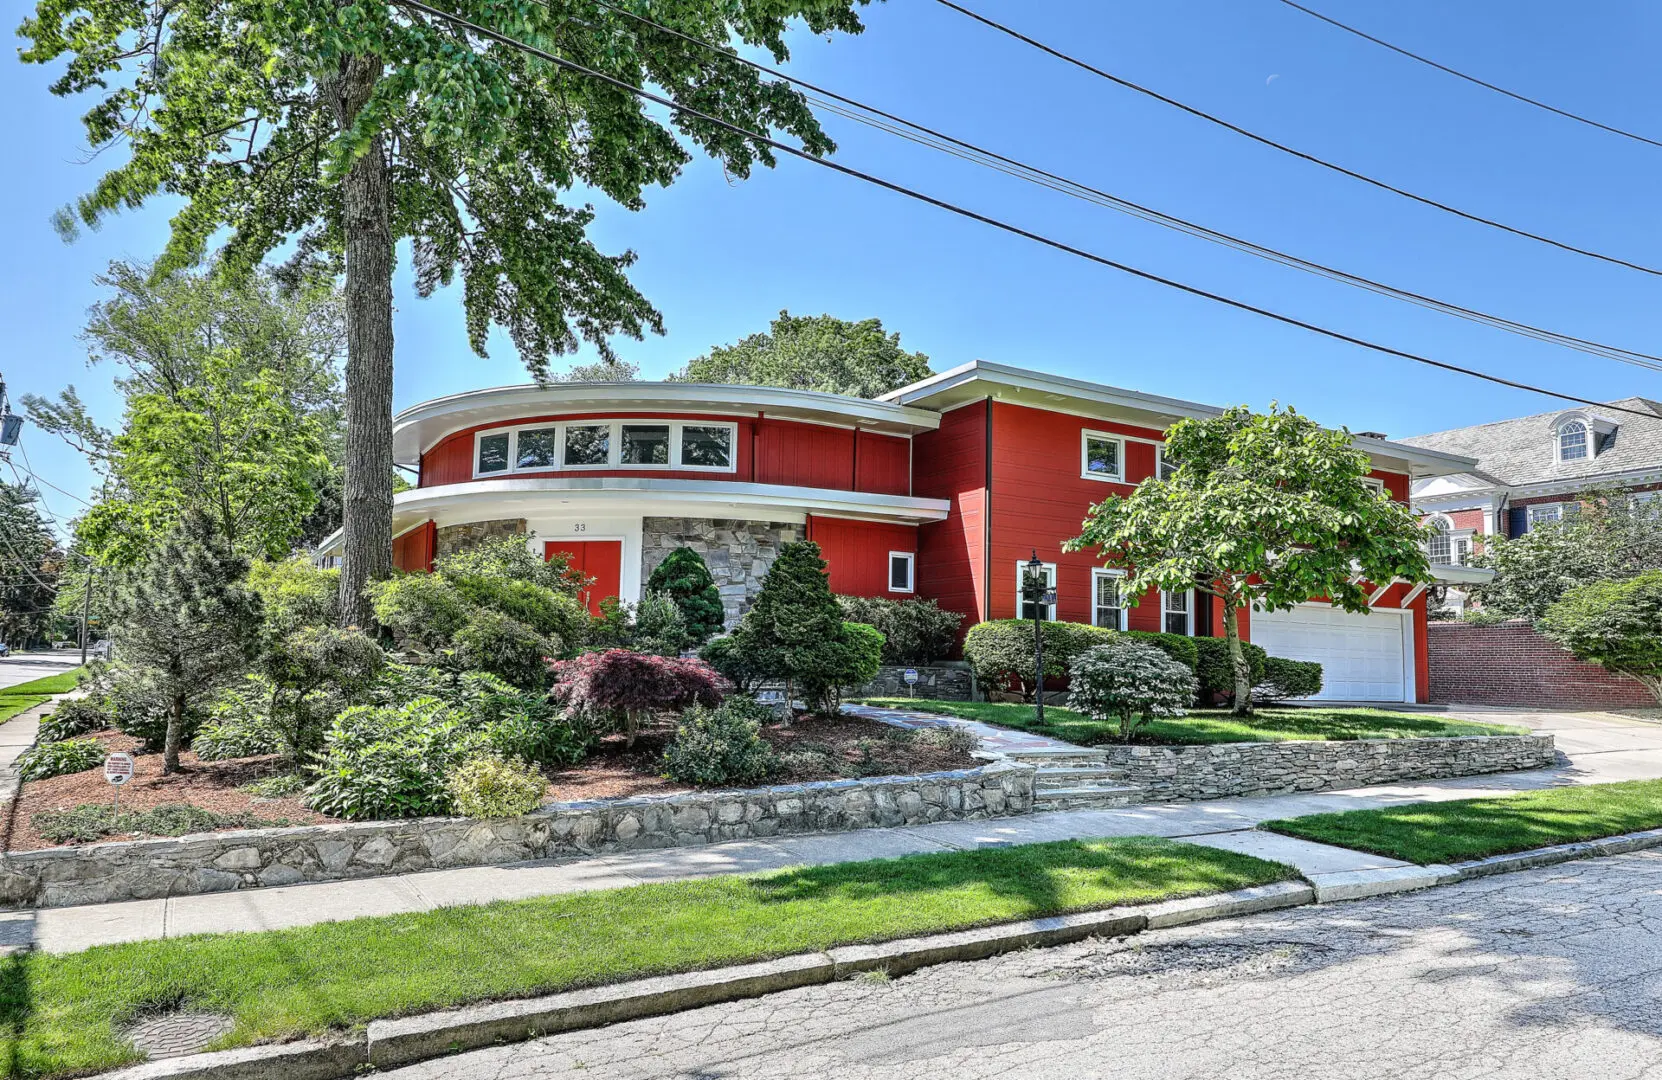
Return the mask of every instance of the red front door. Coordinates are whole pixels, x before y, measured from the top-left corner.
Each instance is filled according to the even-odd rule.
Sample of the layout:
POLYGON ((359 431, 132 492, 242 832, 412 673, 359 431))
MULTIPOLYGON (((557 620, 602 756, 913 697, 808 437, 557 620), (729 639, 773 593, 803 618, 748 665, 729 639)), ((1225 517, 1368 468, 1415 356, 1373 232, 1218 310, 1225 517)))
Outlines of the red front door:
POLYGON ((579 597, 592 615, 599 615, 601 602, 608 597, 618 597, 621 584, 622 540, 583 540, 579 541, 550 541, 545 543, 545 558, 551 558, 556 554, 566 554, 571 567, 593 581, 580 593, 579 597))

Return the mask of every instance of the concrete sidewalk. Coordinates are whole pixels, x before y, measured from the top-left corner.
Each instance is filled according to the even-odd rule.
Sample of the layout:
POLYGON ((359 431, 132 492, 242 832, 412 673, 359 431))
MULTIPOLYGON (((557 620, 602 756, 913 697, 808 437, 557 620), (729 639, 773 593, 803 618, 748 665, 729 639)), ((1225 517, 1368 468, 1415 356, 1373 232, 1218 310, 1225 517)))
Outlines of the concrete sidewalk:
POLYGON ((273 929, 343 919, 740 872, 1057 840, 1146 835, 1174 838, 1290 863, 1319 885, 1368 880, 1369 875, 1416 872, 1403 862, 1255 830, 1261 821, 1307 814, 1506 794, 1555 786, 1662 777, 1662 726, 1564 713, 1485 713, 1484 719, 1553 732, 1569 760, 1559 768, 1313 794, 1046 813, 1012 818, 728 843, 699 847, 618 854, 579 860, 470 868, 123 903, 0 913, 0 945, 69 952, 101 944, 206 933, 273 929))

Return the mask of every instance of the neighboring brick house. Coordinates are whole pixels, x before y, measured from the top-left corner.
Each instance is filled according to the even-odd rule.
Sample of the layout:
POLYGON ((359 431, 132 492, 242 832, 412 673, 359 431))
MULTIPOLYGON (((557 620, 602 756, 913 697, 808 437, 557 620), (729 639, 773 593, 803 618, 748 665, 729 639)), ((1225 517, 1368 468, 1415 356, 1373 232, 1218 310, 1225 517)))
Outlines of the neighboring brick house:
POLYGON ((1597 486, 1628 490, 1639 498, 1652 497, 1662 483, 1662 404, 1639 396, 1608 403, 1617 408, 1580 407, 1401 439, 1408 445, 1475 458, 1478 466, 1471 471, 1418 479, 1413 486, 1413 504, 1442 532, 1432 545, 1437 560, 1462 565, 1488 534, 1517 538, 1542 521, 1556 521, 1578 510, 1577 494, 1597 486))
MULTIPOLYGON (((1180 418, 1216 416, 1218 408, 978 360, 871 401, 795 390, 682 383, 564 384, 482 390, 419 404, 394 417, 394 460, 420 470, 417 485, 394 499, 395 564, 412 571, 480 535, 522 535, 538 553, 564 553, 592 579, 591 607, 609 595, 636 601, 648 575, 669 550, 684 542, 705 553, 733 621, 745 610, 781 544, 801 538, 820 544, 835 592, 855 595, 930 598, 973 621, 1034 614, 1017 599, 1022 566, 1036 550, 1057 595, 1039 616, 1116 627, 1210 636, 1221 634, 1221 616, 1201 593, 1149 593, 1134 607, 1090 552, 1063 552, 1092 504, 1161 472, 1164 431, 1180 418)), ((1283 612, 1242 614, 1242 634, 1279 656, 1323 662, 1326 698, 1414 701, 1429 695, 1425 586, 1392 580, 1374 585, 1371 614, 1352 614, 1318 601, 1283 612)), ((1474 467, 1472 459, 1364 435, 1354 437, 1373 462, 1372 484, 1407 503, 1412 483, 1474 467)), ((1451 568, 1439 580, 1461 582, 1461 568, 1451 568)), ((324 542, 323 558, 338 548, 338 537, 324 542)))

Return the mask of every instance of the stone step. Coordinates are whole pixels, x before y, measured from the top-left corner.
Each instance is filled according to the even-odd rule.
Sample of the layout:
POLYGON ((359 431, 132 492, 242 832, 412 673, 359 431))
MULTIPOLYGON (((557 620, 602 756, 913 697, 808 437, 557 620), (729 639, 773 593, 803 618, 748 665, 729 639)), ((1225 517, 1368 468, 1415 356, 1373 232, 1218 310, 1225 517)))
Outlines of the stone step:
POLYGON ((1108 759, 1106 751, 1081 748, 1037 748, 1007 751, 1006 756, 1017 762, 1044 767, 1048 766, 1105 765, 1108 759))
POLYGON ((1058 789, 1076 787, 1124 786, 1124 770, 1112 770, 1099 767, 1082 766, 1082 767, 1041 768, 1036 771, 1035 778, 1036 786, 1040 789, 1058 789))
POLYGON ((1112 808, 1138 803, 1142 797, 1141 789, 1129 786, 1114 787, 1083 787, 1036 790, 1034 800, 1034 810, 1038 812, 1063 810, 1112 808))

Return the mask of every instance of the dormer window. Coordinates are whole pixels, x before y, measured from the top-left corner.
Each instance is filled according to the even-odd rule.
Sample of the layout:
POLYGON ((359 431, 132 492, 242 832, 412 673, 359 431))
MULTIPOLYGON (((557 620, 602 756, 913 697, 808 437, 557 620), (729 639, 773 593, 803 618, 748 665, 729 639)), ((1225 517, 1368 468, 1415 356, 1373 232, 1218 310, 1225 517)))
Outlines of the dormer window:
POLYGON ((1587 459, 1589 455, 1589 428, 1583 421, 1572 420, 1564 423, 1558 429, 1557 437, 1558 459, 1561 463, 1587 459))

